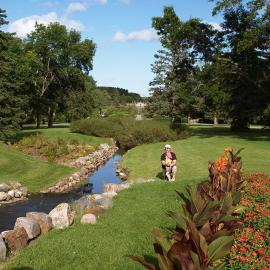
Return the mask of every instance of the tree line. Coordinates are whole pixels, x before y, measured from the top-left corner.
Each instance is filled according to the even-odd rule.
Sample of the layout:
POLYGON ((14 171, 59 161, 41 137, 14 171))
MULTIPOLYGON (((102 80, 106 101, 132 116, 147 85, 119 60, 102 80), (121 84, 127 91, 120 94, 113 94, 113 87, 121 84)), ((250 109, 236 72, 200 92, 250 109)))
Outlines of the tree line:
POLYGON ((152 26, 157 31, 162 47, 155 55, 155 60, 151 67, 155 76, 150 85, 150 97, 148 101, 148 113, 153 116, 167 116, 174 122, 184 116, 191 117, 197 117, 203 115, 211 116, 216 124, 221 117, 230 122, 232 130, 246 130, 251 123, 262 123, 269 126, 270 114, 270 36, 270 7, 269 0, 251 0, 247 1, 237 0, 210 0, 215 3, 213 14, 222 14, 223 21, 218 29, 198 18, 192 18, 186 21, 181 20, 177 15, 173 7, 164 7, 163 16, 152 18, 152 26))
POLYGON ((115 89, 115 93, 107 92, 105 97, 103 89, 98 89, 93 77, 88 74, 93 68, 93 59, 96 49, 96 44, 90 39, 82 39, 81 33, 75 30, 68 30, 65 26, 58 23, 52 23, 47 26, 36 23, 34 30, 23 39, 18 38, 12 33, 2 31, 2 27, 8 23, 7 18, 6 11, 0 8, 0 138, 8 138, 13 135, 26 122, 36 123, 38 129, 45 120, 48 124, 48 127, 52 127, 55 119, 56 114, 64 115, 65 121, 70 121, 88 117, 97 108, 107 105, 112 96, 116 97, 109 104, 117 104, 126 99, 137 100, 137 95, 128 94, 128 91, 123 89, 115 89))

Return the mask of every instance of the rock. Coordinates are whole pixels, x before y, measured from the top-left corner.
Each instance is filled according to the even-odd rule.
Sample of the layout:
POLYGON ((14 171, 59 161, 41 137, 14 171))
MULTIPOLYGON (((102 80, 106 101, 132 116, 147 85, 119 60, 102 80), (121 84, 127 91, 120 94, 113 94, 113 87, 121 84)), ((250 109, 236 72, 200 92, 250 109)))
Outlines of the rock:
POLYGON ((6 258, 7 249, 4 241, 1 235, 0 237, 0 262, 5 260, 6 258))
POLYGON ((92 214, 86 214, 82 216, 81 221, 82 224, 96 224, 96 216, 92 214))
POLYGON ((7 198, 7 193, 4 192, 0 192, 0 201, 5 201, 7 198))
POLYGON ((28 191, 27 187, 23 187, 25 186, 21 187, 18 189, 22 194, 23 197, 27 197, 29 192, 28 191))
POLYGON ((4 240, 5 238, 7 233, 11 231, 12 230, 8 230, 1 232, 1 235, 4 240))
POLYGON ((20 228, 17 228, 8 232, 5 236, 5 242, 8 249, 9 250, 14 253, 15 252, 20 249, 26 246, 29 239, 26 230, 22 227, 18 227, 20 228))
POLYGON ((9 184, 12 188, 13 189, 17 189, 21 187, 22 187, 21 183, 20 183, 17 181, 13 180, 9 182, 9 184))
POLYGON ((125 180, 129 177, 123 172, 120 172, 119 175, 120 178, 124 180, 125 180))
POLYGON ((39 224, 41 230, 41 234, 44 234, 50 231, 53 227, 52 221, 51 217, 50 217, 46 214, 42 212, 28 212, 26 215, 26 217, 35 221, 39 224))
POLYGON ((5 183, 1 183, 0 186, 0 192, 7 192, 12 188, 10 186, 5 183))
POLYGON ((16 189, 13 191, 15 192, 15 196, 13 197, 17 198, 21 198, 23 195, 24 194, 20 191, 16 189))
POLYGON ((15 224, 14 229, 21 227, 22 227, 26 230, 29 239, 32 239, 38 236, 41 232, 40 226, 39 225, 35 220, 25 217, 20 217, 16 219, 16 223, 15 224))
POLYGON ((103 198, 95 201, 96 205, 102 206, 104 209, 108 209, 113 207, 113 197, 109 196, 103 196, 105 197, 101 197, 103 198))
POLYGON ((85 214, 92 214, 96 216, 99 216, 105 212, 105 209, 103 207, 99 206, 88 206, 90 207, 86 207, 84 211, 85 214))
POLYGON ((117 194, 117 193, 113 191, 107 191, 109 192, 105 192, 101 194, 103 197, 112 197, 112 198, 118 195, 117 194))
POLYGON ((6 192, 7 196, 6 201, 8 201, 12 199, 12 197, 7 193, 6 192))
POLYGON ((49 213, 49 215, 52 220, 53 228, 59 229, 63 229, 69 226, 73 223, 74 217, 74 213, 72 212, 68 203, 62 203, 58 205, 49 213))
POLYGON ((7 192, 10 197, 13 198, 15 197, 15 191, 14 190, 10 190, 7 192))
POLYGON ((92 194, 94 195, 90 195, 86 198, 88 198, 88 200, 93 201, 97 200, 102 199, 102 195, 100 194, 92 194))
POLYGON ((111 147, 107 144, 100 144, 99 149, 102 150, 109 150, 110 148, 111 147))

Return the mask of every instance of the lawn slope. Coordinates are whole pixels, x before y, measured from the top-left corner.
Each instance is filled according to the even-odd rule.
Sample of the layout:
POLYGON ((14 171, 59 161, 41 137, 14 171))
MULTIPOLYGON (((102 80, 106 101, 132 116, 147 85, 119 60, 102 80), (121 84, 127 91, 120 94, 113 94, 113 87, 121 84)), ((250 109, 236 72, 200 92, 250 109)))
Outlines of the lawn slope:
MULTIPOLYGON (((218 133, 218 129, 214 134, 197 130, 194 136, 188 139, 171 143, 179 158, 178 164, 179 170, 176 182, 168 183, 161 181, 135 185, 131 188, 120 193, 115 200, 115 205, 102 217, 98 221, 97 225, 82 225, 77 222, 73 227, 63 231, 53 231, 25 249, 8 263, 5 269, 51 270, 58 269, 84 269, 97 269, 102 270, 127 269, 131 270, 144 269, 138 264, 129 259, 125 255, 130 254, 149 257, 153 259, 154 254, 151 242, 151 231, 153 227, 169 228, 173 224, 164 212, 178 208, 178 204, 174 190, 183 190, 185 185, 197 183, 207 178, 207 162, 223 154, 223 147, 228 146, 235 148, 246 147, 243 153, 244 169, 248 171, 269 171, 270 145, 268 137, 258 135, 254 136, 242 137, 237 135, 218 133)), ((160 171, 159 158, 164 144, 159 144, 139 146, 129 151, 124 157, 123 164, 130 169, 132 178, 155 178, 160 171)))

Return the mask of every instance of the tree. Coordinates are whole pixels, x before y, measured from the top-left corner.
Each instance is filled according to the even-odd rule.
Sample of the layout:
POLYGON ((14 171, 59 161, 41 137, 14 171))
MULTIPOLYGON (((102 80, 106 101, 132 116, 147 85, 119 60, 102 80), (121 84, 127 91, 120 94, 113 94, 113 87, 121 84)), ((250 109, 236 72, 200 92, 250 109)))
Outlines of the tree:
MULTIPOLYGON (((10 44, 14 41, 16 42, 15 38, 10 34, 0 30, 0 138, 3 139, 7 139, 11 137, 19 129, 22 122, 25 116, 24 114, 23 107, 25 103, 25 99, 20 91, 20 84, 18 80, 19 76, 17 70, 17 63, 16 61, 19 57, 19 52, 9 50, 10 44)), ((0 29, 3 25, 8 23, 6 20, 6 15, 5 10, 0 9, 0 29)))
POLYGON ((150 84, 150 92, 152 95, 149 100, 148 112, 154 108, 158 109, 159 113, 170 117, 173 123, 179 116, 194 114, 198 108, 197 100, 199 103, 201 99, 198 86, 193 76, 196 71, 196 66, 200 65, 204 62, 211 61, 215 47, 215 35, 216 31, 210 25, 206 24, 195 18, 189 20, 185 22, 180 20, 172 7, 165 7, 163 17, 153 17, 153 26, 160 38, 160 41, 164 49, 159 51, 155 56, 155 61, 152 66, 152 70, 155 75, 154 79, 150 84))
POLYGON ((34 91, 31 97, 31 104, 36 114, 37 124, 39 128, 42 113, 46 110, 48 117, 48 127, 52 127, 54 116, 57 110, 66 108, 64 102, 67 96, 71 97, 73 91, 84 91, 85 83, 85 79, 92 67, 92 63, 95 52, 95 45, 92 40, 86 39, 82 41, 80 33, 74 30, 68 31, 65 26, 56 23, 52 23, 47 26, 40 24, 36 24, 34 31, 29 34, 25 42, 26 52, 32 55, 32 72, 31 83, 34 91))
POLYGON ((269 40, 270 22, 270 5, 268 0, 254 0, 250 1, 230 0, 222 0, 216 1, 216 6, 213 11, 214 14, 220 12, 223 16, 224 21, 222 25, 223 30, 222 34, 224 42, 224 47, 222 53, 219 58, 225 68, 220 75, 220 81, 224 90, 228 93, 230 97, 228 102, 229 114, 232 120, 231 127, 235 130, 246 130, 255 117, 262 114, 270 103, 270 94, 269 90, 270 76, 270 44, 269 40))

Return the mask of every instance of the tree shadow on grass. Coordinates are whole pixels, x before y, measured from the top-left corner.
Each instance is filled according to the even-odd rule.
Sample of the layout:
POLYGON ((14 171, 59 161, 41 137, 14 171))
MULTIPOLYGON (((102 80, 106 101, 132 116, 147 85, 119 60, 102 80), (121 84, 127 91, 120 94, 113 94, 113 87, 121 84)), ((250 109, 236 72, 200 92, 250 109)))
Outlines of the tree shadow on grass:
POLYGON ((268 129, 250 129, 249 131, 241 132, 234 132, 229 129, 231 128, 225 127, 214 127, 212 126, 211 128, 203 127, 197 127, 192 130, 193 135, 202 138, 208 138, 220 136, 226 137, 228 136, 232 137, 239 138, 251 141, 270 141, 270 130, 268 129))

